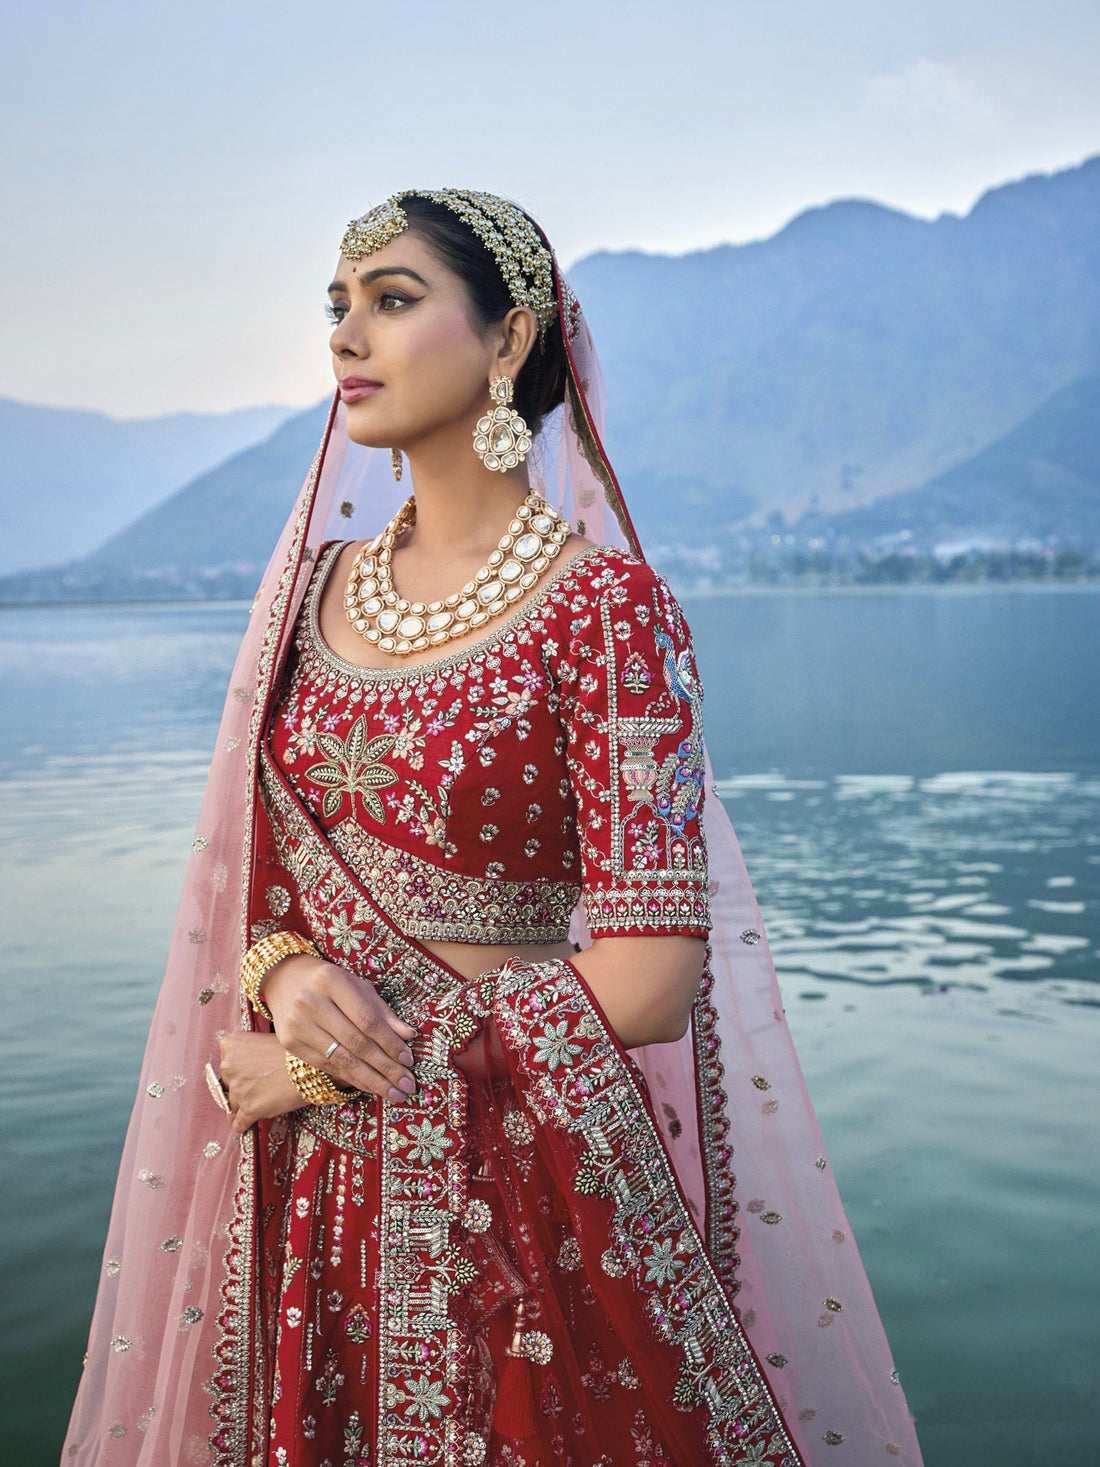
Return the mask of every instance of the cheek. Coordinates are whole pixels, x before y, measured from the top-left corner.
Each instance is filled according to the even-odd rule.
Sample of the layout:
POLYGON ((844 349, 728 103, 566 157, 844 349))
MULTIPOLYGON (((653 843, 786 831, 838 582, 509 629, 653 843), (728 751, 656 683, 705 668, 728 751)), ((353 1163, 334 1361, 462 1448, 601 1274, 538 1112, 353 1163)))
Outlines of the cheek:
POLYGON ((467 397, 478 391, 483 377, 487 391, 488 375, 484 365, 485 351, 462 310, 431 314, 408 324, 411 328, 402 344, 402 369, 410 384, 444 392, 448 398, 467 397))

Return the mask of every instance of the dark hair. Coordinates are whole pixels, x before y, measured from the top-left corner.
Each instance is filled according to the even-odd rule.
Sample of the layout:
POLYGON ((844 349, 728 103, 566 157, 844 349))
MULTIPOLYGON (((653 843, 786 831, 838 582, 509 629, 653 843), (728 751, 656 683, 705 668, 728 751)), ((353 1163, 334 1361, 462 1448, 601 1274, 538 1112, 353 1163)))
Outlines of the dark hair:
MULTIPOLYGON (((514 304, 494 256, 472 229, 446 206, 414 195, 403 198, 400 204, 409 221, 410 230, 425 240, 442 262, 463 280, 467 288, 474 322, 482 327, 502 319, 514 304)), ((564 401, 568 367, 559 316, 547 328, 544 350, 536 342, 516 379, 513 405, 534 433, 538 431, 545 416, 564 401)))

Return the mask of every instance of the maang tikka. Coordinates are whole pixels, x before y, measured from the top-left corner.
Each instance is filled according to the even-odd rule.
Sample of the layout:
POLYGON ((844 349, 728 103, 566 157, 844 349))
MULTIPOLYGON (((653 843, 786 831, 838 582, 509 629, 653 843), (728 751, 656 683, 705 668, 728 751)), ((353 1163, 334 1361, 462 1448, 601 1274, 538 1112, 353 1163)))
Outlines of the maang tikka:
POLYGON ((513 409, 508 406, 513 396, 513 381, 505 375, 490 379, 491 406, 488 413, 478 420, 474 433, 473 448, 488 469, 503 473, 523 463, 532 443, 531 432, 523 418, 513 409))

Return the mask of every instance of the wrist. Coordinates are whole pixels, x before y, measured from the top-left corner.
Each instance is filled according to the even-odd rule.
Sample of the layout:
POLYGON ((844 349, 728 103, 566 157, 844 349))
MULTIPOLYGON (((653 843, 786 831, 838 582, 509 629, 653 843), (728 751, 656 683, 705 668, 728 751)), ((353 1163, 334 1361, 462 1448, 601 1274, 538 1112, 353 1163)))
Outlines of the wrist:
POLYGON ((296 933, 287 931, 273 933, 254 944, 246 953, 241 966, 240 980, 243 991, 254 1008, 273 1023, 273 1016, 259 991, 274 967, 292 955, 309 954, 316 958, 319 954, 312 942, 296 933))
POLYGON ((293 953, 279 959, 268 968, 260 983, 260 996, 269 1009, 273 1000, 278 1001, 279 996, 297 970, 309 963, 319 961, 319 955, 308 953, 293 953))

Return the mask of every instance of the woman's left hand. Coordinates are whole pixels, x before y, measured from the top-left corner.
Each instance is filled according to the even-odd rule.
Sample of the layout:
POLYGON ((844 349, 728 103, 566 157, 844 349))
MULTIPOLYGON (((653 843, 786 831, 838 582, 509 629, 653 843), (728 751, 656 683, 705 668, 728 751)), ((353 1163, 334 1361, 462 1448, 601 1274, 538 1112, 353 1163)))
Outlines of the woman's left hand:
POLYGON ((275 1117, 308 1104, 291 1079, 286 1067, 286 1049, 275 1034, 241 1030, 227 1033, 220 1040, 221 1056, 220 1073, 228 1094, 234 1132, 241 1135, 259 1119, 275 1117))

